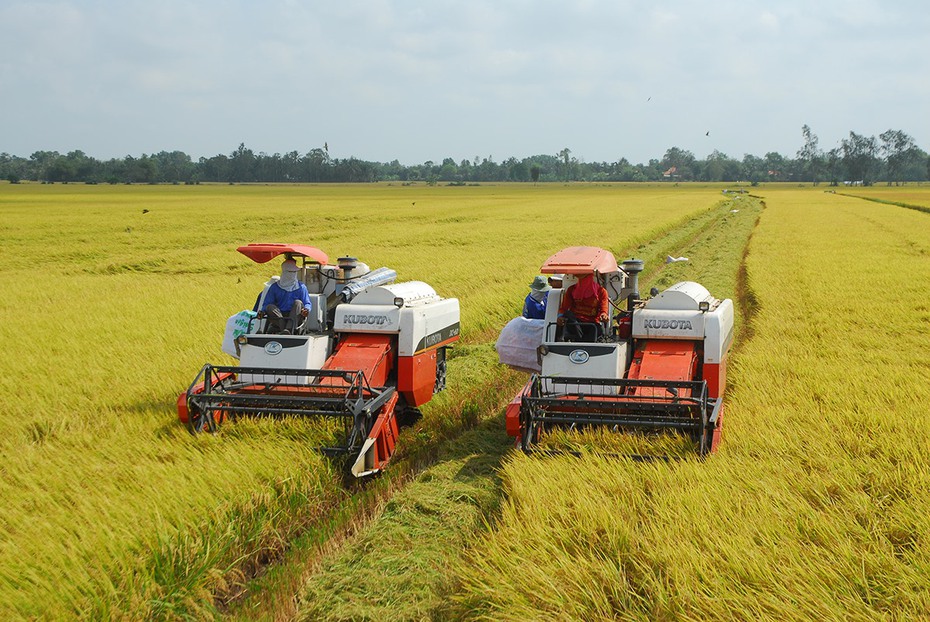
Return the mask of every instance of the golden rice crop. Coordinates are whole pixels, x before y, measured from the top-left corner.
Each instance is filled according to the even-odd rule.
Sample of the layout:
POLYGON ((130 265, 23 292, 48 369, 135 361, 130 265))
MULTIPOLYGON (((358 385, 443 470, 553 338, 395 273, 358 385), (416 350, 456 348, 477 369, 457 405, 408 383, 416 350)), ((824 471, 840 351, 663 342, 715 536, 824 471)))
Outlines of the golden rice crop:
MULTIPOLYGON (((426 280, 443 295, 461 298, 465 345, 450 363, 450 390, 436 404, 461 411, 495 398, 477 369, 489 358, 489 348, 477 348, 519 309, 526 287, 544 257, 564 246, 580 243, 627 249, 711 207, 718 197, 715 188, 624 188, 604 186, 486 186, 465 188, 384 186, 103 186, 0 184, 0 292, 0 337, 16 350, 0 362, 0 448, 2 452, 0 526, 0 617, 201 617, 212 613, 212 590, 220 589, 243 562, 275 547, 294 522, 308 522, 346 497, 335 467, 315 451, 326 431, 306 422, 239 421, 216 436, 191 437, 177 421, 173 403, 204 362, 229 362, 218 350, 226 316, 251 305, 261 283, 278 267, 254 265, 233 249, 252 240, 310 243, 336 257, 351 253, 373 266, 393 266, 404 280, 426 280), (469 382, 485 395, 469 396, 469 382)), ((417 438, 454 434, 454 426, 430 418, 439 410, 428 407, 417 438)))
POLYGON ((501 470, 506 497, 501 513, 456 571, 462 587, 457 614, 478 619, 513 620, 681 619, 804 620, 924 619, 930 615, 930 460, 926 451, 930 424, 927 350, 930 343, 930 313, 926 285, 930 276, 930 231, 926 214, 810 190, 765 189, 766 209, 754 234, 747 260, 748 286, 755 305, 751 338, 742 344, 730 367, 724 445, 711 459, 642 464, 598 456, 540 459, 514 454, 501 470))
POLYGON ((920 207, 930 210, 930 192, 927 185, 913 184, 909 185, 899 186, 878 185, 867 187, 849 187, 837 188, 835 192, 846 196, 867 198, 872 200, 896 204, 920 207))
MULTIPOLYGON (((451 448, 388 503, 382 515, 367 529, 331 555, 298 582, 297 619, 317 622, 368 619, 460 619, 470 613, 456 609, 457 569, 473 566, 462 550, 481 533, 487 521, 497 516, 502 499, 501 464, 513 450, 513 440, 505 434, 500 416, 456 439, 451 448), (380 577, 378 590, 371 590, 372 577, 380 577)), ((707 285, 716 295, 732 298, 744 249, 762 208, 758 200, 731 199, 636 248, 634 254, 648 260, 641 282, 642 290, 694 278, 707 285), (689 256, 689 262, 665 264, 667 254, 689 256)), ((543 449, 576 450, 585 454, 613 454, 694 458, 694 443, 679 436, 613 434, 600 429, 570 432, 556 429, 542 439, 543 449)), ((263 603, 262 608, 242 607, 241 619, 260 619, 278 612, 263 603)), ((495 365, 501 375, 504 366, 495 365)))

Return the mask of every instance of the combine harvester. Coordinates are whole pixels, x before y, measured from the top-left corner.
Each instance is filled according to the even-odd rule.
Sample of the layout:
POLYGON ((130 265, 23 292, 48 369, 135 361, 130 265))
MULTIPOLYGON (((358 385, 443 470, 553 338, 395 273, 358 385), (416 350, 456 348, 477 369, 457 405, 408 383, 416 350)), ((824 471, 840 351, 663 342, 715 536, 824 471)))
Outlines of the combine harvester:
POLYGON ((733 338, 734 308, 731 299, 717 300, 703 286, 694 282, 680 282, 659 293, 654 289, 650 300, 639 299, 638 276, 643 269, 642 260, 627 260, 619 267, 611 252, 595 247, 569 247, 553 255, 541 267, 542 274, 564 274, 563 288, 548 291, 545 320, 516 319, 510 324, 537 322, 540 336, 520 348, 502 347, 520 340, 506 339, 503 331, 497 345, 501 361, 519 369, 536 371, 506 410, 506 429, 523 451, 532 452, 542 433, 554 430, 600 428, 615 432, 650 432, 673 431, 691 438, 700 456, 716 450, 721 439, 727 355, 733 338), (613 321, 599 326, 598 339, 588 342, 566 342, 562 337, 563 330, 557 322, 560 303, 567 288, 579 278, 591 273, 606 290, 615 313, 613 321))
MULTIPOLYGON (((386 268, 372 270, 352 257, 339 258, 337 266, 328 265, 327 255, 317 248, 299 245, 273 244, 250 244, 236 249, 256 263, 265 263, 279 256, 300 261, 297 278, 308 287, 311 303, 305 307, 296 327, 291 319, 279 334, 268 334, 273 325, 262 313, 245 312, 242 333, 231 336, 227 325, 227 342, 234 345, 234 350, 223 349, 241 360, 238 366, 205 365, 178 402, 178 416, 193 432, 214 431, 221 421, 238 416, 305 416, 334 418, 341 421, 341 444, 323 449, 326 453, 352 455, 351 473, 359 478, 382 470, 394 452, 399 425, 419 416, 418 408, 444 388, 446 380, 446 348, 459 339, 460 315, 458 299, 442 299, 428 284, 416 281, 395 284, 396 271, 386 268)), ((259 310, 270 285, 279 277, 271 278, 260 295, 255 307, 259 310)))

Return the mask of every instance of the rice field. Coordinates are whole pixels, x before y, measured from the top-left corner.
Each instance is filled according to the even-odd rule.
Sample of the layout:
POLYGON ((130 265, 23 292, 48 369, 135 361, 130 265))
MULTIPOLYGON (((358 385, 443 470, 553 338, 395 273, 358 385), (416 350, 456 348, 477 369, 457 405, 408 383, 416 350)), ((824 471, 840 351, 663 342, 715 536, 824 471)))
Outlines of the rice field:
POLYGON ((930 617, 930 463, 928 459, 930 314, 927 285, 930 280, 930 231, 926 214, 808 189, 760 188, 766 207, 752 238, 746 260, 747 296, 752 300, 751 337, 742 342, 730 367, 724 447, 711 460, 640 464, 597 456, 539 459, 512 453, 501 468, 502 506, 455 570, 458 581, 451 618, 499 620, 697 620, 910 620, 930 617))
POLYGON ((689 222, 715 208, 721 196, 715 187, 533 186, 430 187, 422 186, 104 186, 0 184, 0 285, 3 319, 0 337, 15 345, 15 354, 0 361, 0 496, 0 618, 178 619, 211 617, 219 613, 217 595, 237 591, 252 570, 286 548, 290 537, 320 527, 353 504, 356 491, 342 487, 339 469, 315 451, 326 435, 325 428, 305 422, 240 421, 215 436, 191 437, 175 418, 174 402, 204 362, 230 362, 218 349, 226 316, 251 305, 259 286, 277 268, 252 264, 233 249, 254 240, 309 243, 335 257, 351 253, 373 266, 393 266, 404 280, 426 280, 443 295, 461 299, 464 342, 450 361, 450 389, 425 408, 423 421, 404 435, 401 459, 426 454, 500 409, 519 379, 496 370, 492 343, 500 326, 517 312, 540 259, 565 246, 591 243, 618 250, 644 248, 668 230, 687 231, 689 222))
POLYGON ((723 204, 719 185, 309 186, 103 186, 0 184, 0 282, 3 337, 16 351, 0 362, 0 618, 6 619, 254 619, 697 620, 905 620, 930 618, 930 464, 928 456, 930 345, 930 214, 896 205, 930 206, 930 188, 858 188, 839 191, 771 185, 723 204), (307 421, 239 421, 214 436, 191 437, 177 421, 173 402, 204 362, 230 362, 218 349, 226 316, 251 305, 259 286, 277 267, 252 264, 233 249, 253 240, 304 243, 396 269, 403 280, 421 279, 462 302, 463 341, 450 360, 450 388, 425 407, 423 420, 405 433, 390 473, 364 487, 344 487, 339 468, 316 451, 328 430, 307 421), (716 295, 740 300, 738 344, 730 362, 723 447, 711 459, 640 463, 599 454, 608 439, 562 438, 583 450, 583 457, 527 457, 511 450, 501 428, 502 408, 525 378, 498 365, 492 345, 500 327, 516 313, 542 259, 566 245, 590 244, 646 259, 645 287, 698 279, 716 295), (691 256, 688 263, 662 265, 665 254, 691 256))
MULTIPOLYGON (((462 573, 473 572, 474 541, 481 542, 488 525, 494 530, 507 498, 502 480, 506 463, 513 459, 513 439, 505 434, 499 411, 495 420, 460 437, 441 459, 404 489, 394 495, 373 524, 322 562, 303 581, 294 615, 303 621, 463 619, 476 614, 463 594, 462 573)), ((761 211, 761 201, 749 198, 729 201, 637 249, 636 255, 645 257, 688 256, 689 262, 665 264, 657 259, 648 263, 640 285, 645 292, 653 285, 663 287, 682 280, 700 280, 719 296, 735 296, 743 252, 761 211)), ((576 450, 590 454, 614 453, 693 457, 694 444, 680 436, 618 435, 599 430, 582 433, 557 431, 543 439, 543 447, 560 450, 576 450)), ((514 543, 513 563, 521 567, 530 559, 524 549, 535 545, 532 535, 528 541, 514 543)), ((574 490, 565 486, 547 504, 559 503, 574 490)), ((530 528, 545 533, 546 524, 533 519, 530 528)), ((547 619, 550 615, 528 613, 526 619, 547 619)), ((539 558, 540 574, 552 571, 539 558)), ((244 615, 238 619, 261 619, 261 615, 244 615)), ((568 469, 575 459, 567 459, 568 469)))
POLYGON ((919 209, 930 210, 930 186, 918 182, 900 186, 879 185, 867 187, 859 187, 836 189, 835 191, 846 196, 851 196, 865 198, 878 202, 884 202, 892 205, 903 206, 919 209))

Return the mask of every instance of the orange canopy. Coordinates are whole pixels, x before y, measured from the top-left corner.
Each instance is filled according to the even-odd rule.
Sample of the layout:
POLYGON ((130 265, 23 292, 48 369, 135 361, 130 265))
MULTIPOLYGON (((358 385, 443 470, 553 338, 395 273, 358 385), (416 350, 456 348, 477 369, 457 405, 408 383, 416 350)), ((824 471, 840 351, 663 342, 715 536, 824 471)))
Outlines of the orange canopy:
POLYGON ((237 250, 257 263, 265 263, 273 259, 279 255, 286 254, 306 257, 320 264, 326 264, 328 261, 328 257, 324 252, 317 248, 303 245, 281 244, 273 243, 254 243, 238 247, 237 250))
POLYGON ((618 265, 611 252, 597 247, 583 246, 576 246, 563 249, 547 259, 541 267, 540 272, 544 274, 569 274, 580 275, 592 273, 596 271, 601 274, 614 272, 618 271, 618 265))

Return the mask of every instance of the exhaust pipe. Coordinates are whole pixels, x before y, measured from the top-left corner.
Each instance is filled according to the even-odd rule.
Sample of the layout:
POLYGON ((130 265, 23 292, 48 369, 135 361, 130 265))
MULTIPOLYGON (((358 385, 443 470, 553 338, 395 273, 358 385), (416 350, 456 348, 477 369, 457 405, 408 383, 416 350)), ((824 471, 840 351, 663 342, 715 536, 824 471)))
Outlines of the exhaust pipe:
POLYGON ((638 281, 639 273, 644 270, 644 260, 635 259, 624 260, 621 265, 621 268, 628 277, 628 287, 631 291, 627 298, 628 304, 628 310, 633 310, 636 301, 640 296, 638 286, 638 281))

